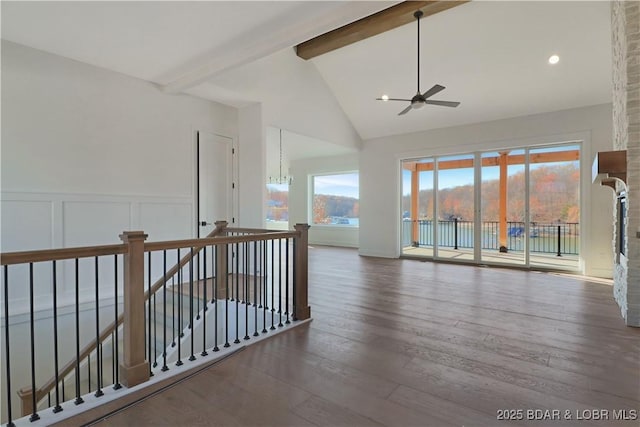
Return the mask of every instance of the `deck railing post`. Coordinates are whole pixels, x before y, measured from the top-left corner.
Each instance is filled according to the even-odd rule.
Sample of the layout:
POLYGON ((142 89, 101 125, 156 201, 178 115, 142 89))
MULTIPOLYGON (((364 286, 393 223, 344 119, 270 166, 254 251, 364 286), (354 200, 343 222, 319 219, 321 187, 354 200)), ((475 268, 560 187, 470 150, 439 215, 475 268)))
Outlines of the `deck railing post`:
MULTIPOLYGON (((217 295, 220 296, 222 291, 225 290, 225 282, 224 278, 228 275, 228 245, 226 244, 216 246, 216 267, 215 278, 216 280, 215 285, 218 291, 217 295)), ((221 236, 225 235, 228 222, 223 220, 215 221, 216 230, 220 231, 215 235, 221 236)), ((229 298, 225 293, 224 298, 229 298)))
POLYGON ((295 239, 296 240, 294 258, 295 256, 295 274, 294 281, 295 293, 294 291, 295 298, 293 302, 294 306, 294 320, 304 320, 310 318, 310 308, 308 304, 308 231, 311 225, 298 223, 294 227, 299 234, 295 239))
POLYGON ((458 250, 458 217, 454 218, 454 249, 457 250, 458 250))
POLYGON ((145 358, 145 332, 144 328, 145 322, 144 257, 144 242, 148 235, 141 231, 128 231, 119 236, 129 250, 124 254, 124 288, 123 297, 124 301, 123 342, 124 357, 120 367, 121 381, 126 387, 131 387, 147 381, 150 377, 149 362, 145 358))
POLYGON ((557 255, 558 257, 562 256, 561 253, 561 227, 559 224, 557 227, 557 255))

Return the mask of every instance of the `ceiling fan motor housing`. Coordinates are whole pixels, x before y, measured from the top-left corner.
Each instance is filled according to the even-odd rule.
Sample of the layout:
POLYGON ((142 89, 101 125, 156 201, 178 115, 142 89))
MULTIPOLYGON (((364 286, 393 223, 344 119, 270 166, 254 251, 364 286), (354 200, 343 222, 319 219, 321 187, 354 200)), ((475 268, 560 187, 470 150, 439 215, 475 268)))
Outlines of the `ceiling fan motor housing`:
POLYGON ((425 104, 425 98, 420 94, 416 94, 411 100, 411 107, 414 109, 418 109, 422 108, 425 104))

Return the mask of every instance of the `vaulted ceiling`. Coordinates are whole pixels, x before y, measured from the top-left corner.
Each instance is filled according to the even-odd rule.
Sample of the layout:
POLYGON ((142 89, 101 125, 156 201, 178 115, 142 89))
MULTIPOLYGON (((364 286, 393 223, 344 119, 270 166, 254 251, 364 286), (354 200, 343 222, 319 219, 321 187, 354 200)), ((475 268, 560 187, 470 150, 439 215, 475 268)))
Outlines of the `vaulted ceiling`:
MULTIPOLYGON (((322 55, 301 66, 292 46, 399 2, 260 1, 246 2, 2 2, 2 38, 21 44, 153 82, 168 93, 187 93, 238 107, 258 102, 277 102, 277 110, 289 108, 293 111, 324 98, 323 108, 341 109, 361 139, 365 139, 603 103, 611 101, 611 56, 609 2, 494 2, 474 1, 423 19, 421 31, 421 91, 436 83, 448 87, 434 98, 461 101, 460 108, 426 107, 403 116, 396 115, 406 104, 374 100, 383 94, 408 99, 416 93, 416 26, 413 22, 322 55), (308 93, 304 84, 287 88, 288 72, 308 72, 312 66, 314 89, 308 93), (546 60, 552 54, 559 54, 560 62, 552 67, 546 60)), ((285 120, 274 112, 267 125, 284 126, 285 120)), ((316 138, 331 140, 330 136, 300 131, 316 138)))

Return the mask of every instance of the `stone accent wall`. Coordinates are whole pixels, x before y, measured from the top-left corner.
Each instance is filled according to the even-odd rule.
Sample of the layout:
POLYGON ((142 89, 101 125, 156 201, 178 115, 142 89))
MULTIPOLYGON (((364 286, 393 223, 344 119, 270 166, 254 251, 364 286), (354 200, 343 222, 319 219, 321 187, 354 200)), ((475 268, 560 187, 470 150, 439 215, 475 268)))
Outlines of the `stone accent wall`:
MULTIPOLYGON (((640 238, 636 235, 640 230, 640 2, 615 0, 611 3, 613 72, 613 149, 618 150, 627 150, 627 210, 626 235, 626 257, 616 261, 614 269, 614 296, 628 325, 633 326, 640 326, 640 238)), ((616 234, 614 229, 614 253, 616 253, 616 234)), ((617 212, 614 212, 614 225, 617 221, 617 212)))

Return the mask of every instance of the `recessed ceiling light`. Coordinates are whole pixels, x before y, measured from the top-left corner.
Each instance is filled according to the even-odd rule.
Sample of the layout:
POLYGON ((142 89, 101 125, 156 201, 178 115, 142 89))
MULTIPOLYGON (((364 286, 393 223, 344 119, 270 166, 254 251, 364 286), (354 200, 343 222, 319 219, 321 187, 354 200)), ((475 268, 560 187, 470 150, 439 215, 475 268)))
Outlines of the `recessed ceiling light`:
POLYGON ((381 98, 383 101, 387 101, 389 100, 389 96, 385 94, 384 93, 381 97, 381 98))
POLYGON ((558 63, 560 59, 559 56, 554 54, 555 55, 550 56, 548 60, 549 64, 550 64, 554 65, 558 63))

